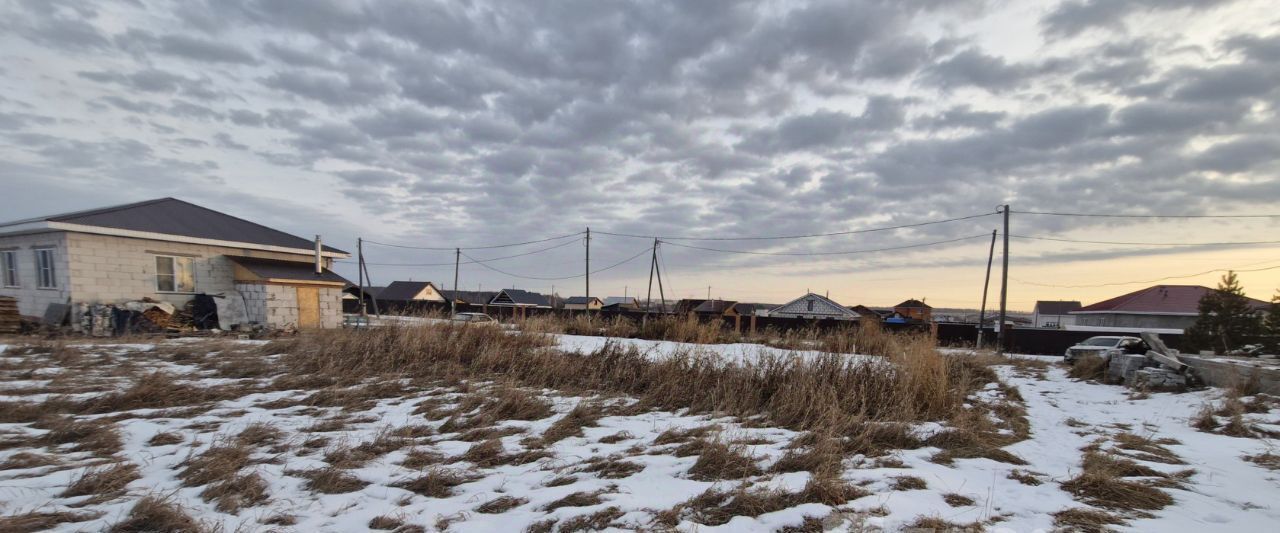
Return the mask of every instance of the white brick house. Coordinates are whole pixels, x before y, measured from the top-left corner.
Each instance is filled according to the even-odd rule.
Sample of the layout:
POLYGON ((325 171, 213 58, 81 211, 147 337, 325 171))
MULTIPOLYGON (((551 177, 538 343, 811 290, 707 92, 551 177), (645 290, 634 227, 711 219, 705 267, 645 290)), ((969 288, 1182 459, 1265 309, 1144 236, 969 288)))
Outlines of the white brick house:
POLYGON ((350 257, 347 252, 324 246, 320 253, 321 273, 315 273, 316 252, 314 242, 174 198, 166 198, 137 203, 0 224, 0 295, 16 297, 21 315, 42 316, 50 303, 115 304, 147 297, 181 306, 198 294, 221 295, 226 302, 239 302, 249 321, 273 327, 337 327, 341 325, 341 290, 347 282, 329 270, 333 259, 350 257))

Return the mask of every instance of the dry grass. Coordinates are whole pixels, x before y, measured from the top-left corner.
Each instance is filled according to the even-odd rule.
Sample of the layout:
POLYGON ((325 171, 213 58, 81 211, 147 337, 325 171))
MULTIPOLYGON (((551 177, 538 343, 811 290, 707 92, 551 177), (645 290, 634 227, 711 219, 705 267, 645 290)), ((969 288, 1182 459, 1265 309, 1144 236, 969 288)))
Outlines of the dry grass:
POLYGON ((408 452, 405 459, 400 464, 402 467, 413 470, 420 470, 430 466, 442 463, 445 459, 443 455, 437 452, 421 449, 413 449, 408 452))
POLYGON ((598 477, 608 479, 619 479, 627 477, 644 470, 644 466, 638 463, 623 460, 616 457, 603 458, 599 457, 587 461, 587 467, 581 471, 586 472, 595 473, 598 477))
POLYGON ((486 502, 476 508, 476 512, 488 514, 499 514, 504 513, 514 508, 527 504, 529 500, 525 498, 514 497, 510 496, 502 496, 486 502))
POLYGON ((635 438, 635 436, 629 432, 625 431, 620 431, 620 432, 600 438, 597 442, 604 444, 614 444, 626 440, 635 438))
POLYGON ((1247 455, 1242 458, 1247 461, 1252 462, 1270 470, 1280 470, 1280 456, 1269 451, 1264 453, 1253 455, 1247 455))
POLYGON ((108 532, 113 533, 173 532, 192 533, 203 533, 213 529, 192 518, 185 509, 172 502, 152 496, 141 498, 132 508, 129 513, 122 521, 112 525, 108 532))
POLYGON ((975 504, 975 500, 971 497, 955 493, 949 493, 943 495, 944 502, 953 507, 961 507, 972 506, 975 504))
POLYGON ((1175 439, 1155 439, 1126 432, 1122 432, 1112 436, 1117 448, 1126 451, 1126 456, 1145 461, 1169 464, 1187 464, 1179 457, 1165 446, 1181 444, 1175 439))
POLYGON ((130 463, 118 462, 109 465, 88 468, 72 481, 60 495, 64 497, 94 496, 94 500, 100 501, 113 498, 123 494, 126 486, 130 483, 140 478, 137 466, 130 463))
POLYGON ((27 452, 18 452, 11 456, 0 464, 0 470, 28 469, 54 465, 60 463, 56 457, 49 455, 45 455, 27 452))
POLYGON ((77 421, 70 417, 51 417, 43 420, 35 426, 49 431, 40 437, 39 443, 46 446, 53 446, 72 443, 76 444, 72 451, 89 451, 100 457, 107 457, 120 452, 122 448, 122 442, 119 433, 113 424, 103 421, 77 421))
POLYGON ((652 444, 658 446, 672 444, 685 443, 696 438, 699 438, 711 432, 718 431, 719 427, 711 425, 712 426, 702 426, 685 429, 674 428, 665 430, 656 437, 652 444))
POLYGON ((1043 484, 1043 482, 1036 474, 1022 470, 1014 469, 1007 476, 1008 479, 1014 480, 1029 486, 1037 486, 1043 484))
POLYGON ((892 479, 891 486, 892 490, 904 491, 911 490, 922 490, 927 489, 927 483, 921 478, 913 476, 897 476, 892 479))
POLYGON ((246 445, 229 443, 223 444, 215 443, 203 453, 189 457, 178 466, 184 467, 176 476, 183 481, 183 486, 192 487, 230 480, 243 468, 249 465, 250 461, 251 450, 246 445))
POLYGON ((603 492, 575 492, 552 502, 544 506, 542 510, 550 512, 560 508, 569 507, 586 507, 600 504, 604 501, 600 496, 603 492))
POLYGON ((485 468, 498 465, 504 463, 505 449, 499 439, 490 439, 473 445, 458 458, 461 460, 470 462, 479 467, 485 468))
POLYGON ((1101 381, 1105 379, 1107 370, 1107 361, 1100 357, 1090 355, 1079 357, 1073 361, 1068 372, 1069 377, 1076 379, 1101 381))
POLYGON ((283 438, 283 433, 279 430, 266 423, 256 422, 245 427, 236 437, 236 442, 243 445, 260 447, 275 444, 283 438))
POLYGON ((565 476, 558 476, 544 483, 544 487, 557 487, 570 485, 577 482, 578 480, 577 476, 567 475, 565 476))
POLYGON ((625 513, 617 507, 608 507, 604 509, 588 515, 582 515, 564 520, 559 525, 558 531, 562 533, 567 533, 585 531, 599 531, 609 528, 611 523, 622 517, 625 513))
POLYGON ((304 485, 310 491, 323 494, 340 494, 354 492, 362 489, 369 484, 343 470, 332 467, 327 467, 293 473, 308 480, 304 485))
POLYGON ((82 522, 95 519, 102 516, 102 512, 76 512, 63 511, 59 512, 29 512, 15 515, 0 517, 0 532, 11 533, 24 533, 50 530, 61 524, 82 522))
POLYGON ((1062 489, 1072 494, 1078 499, 1094 506, 1111 509, 1142 510, 1157 510, 1173 503, 1173 498, 1155 487, 1160 482, 1124 479, 1131 477, 1154 477, 1164 481, 1170 479, 1159 472, 1126 459, 1094 451, 1085 452, 1082 464, 1083 471, 1076 477, 1061 484, 1062 489))
POLYGON ((424 475, 393 485, 426 497, 441 498, 452 496, 454 487, 479 479, 481 476, 469 474, 462 471, 442 468, 432 468, 424 475))
POLYGON ((920 516, 915 520, 904 526, 904 531, 922 532, 927 531, 935 533, 962 533, 983 531, 984 529, 979 523, 959 524, 951 522, 939 517, 933 516, 920 516))
POLYGON ((376 530, 396 530, 405 524, 403 517, 388 515, 381 515, 371 519, 367 525, 369 529, 376 530))
POLYGON ((763 472, 756 464, 755 459, 745 453, 745 447, 738 445, 728 445, 717 440, 713 441, 704 439, 687 443, 676 450, 676 456, 698 455, 698 459, 688 472, 690 479, 706 481, 739 479, 759 475, 763 472))
POLYGON ((162 372, 153 372, 140 377, 128 388, 120 392, 103 395, 86 400, 77 406, 76 411, 81 413, 94 414, 115 413, 143 409, 154 409, 197 404, 228 396, 229 391, 197 387, 177 382, 172 375, 162 372))
POLYGON ((154 447, 180 444, 185 442, 185 438, 180 433, 172 432, 161 432, 156 434, 147 442, 148 446, 154 447))
POLYGON ((602 415, 600 407, 583 401, 545 430, 541 437, 543 444, 549 445, 570 437, 580 437, 584 436, 583 428, 593 426, 602 415))
POLYGON ((1085 533, 1100 533, 1111 530, 1108 526, 1124 524, 1120 518, 1100 510, 1085 508, 1073 508, 1054 513, 1054 526, 1069 531, 1085 533))
POLYGON ((201 493, 202 499, 207 502, 216 502, 215 507, 219 512, 236 514, 240 509, 264 504, 268 499, 266 482, 256 473, 245 475, 238 475, 231 478, 211 484, 201 493))

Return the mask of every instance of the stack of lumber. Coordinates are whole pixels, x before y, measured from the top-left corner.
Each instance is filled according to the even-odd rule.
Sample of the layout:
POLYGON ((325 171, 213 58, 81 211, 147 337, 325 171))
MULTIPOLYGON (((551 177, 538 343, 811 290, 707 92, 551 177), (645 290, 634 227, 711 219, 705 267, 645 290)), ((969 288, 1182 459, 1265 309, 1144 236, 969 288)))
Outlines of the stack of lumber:
POLYGON ((20 316, 18 312, 17 299, 10 297, 0 297, 0 334, 15 334, 19 332, 20 328, 20 316))

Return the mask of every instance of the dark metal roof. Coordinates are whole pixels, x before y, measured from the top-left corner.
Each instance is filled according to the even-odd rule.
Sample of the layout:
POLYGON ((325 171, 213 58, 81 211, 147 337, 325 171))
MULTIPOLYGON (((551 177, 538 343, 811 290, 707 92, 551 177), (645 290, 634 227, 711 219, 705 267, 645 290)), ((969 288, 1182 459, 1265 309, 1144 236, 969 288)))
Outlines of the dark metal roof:
POLYGON ((483 305, 489 303, 498 293, 491 291, 464 291, 442 290, 439 292, 448 300, 455 300, 474 305, 483 305))
MULTIPOLYGON (((1195 285, 1156 285, 1077 309, 1072 312, 1158 313, 1189 314, 1197 314, 1200 298, 1216 289, 1195 285)), ((1250 307, 1259 310, 1264 309, 1269 303, 1246 297, 1250 307)))
POLYGON ((381 300, 411 300, 426 287, 430 286, 434 287, 434 284, 428 281, 393 281, 376 296, 381 300))
POLYGON ((527 306, 550 307, 548 300, 544 295, 527 291, 515 289, 504 289, 497 294, 490 303, 492 305, 504 305, 527 306))
POLYGON ((257 276, 266 279, 275 279, 307 281, 340 282, 350 284, 348 280, 327 269, 323 269, 321 274, 317 275, 314 271, 314 263, 309 263, 271 259, 233 256, 228 256, 231 260, 257 276))
MULTIPOLYGON (((249 221, 174 198, 160 198, 146 201, 37 218, 13 223, 43 221, 60 222, 143 232, 301 249, 314 249, 314 241, 299 237, 249 221)), ((325 246, 326 251, 346 254, 343 250, 325 246)))
POLYGON ((735 306, 737 302, 722 300, 707 300, 693 309, 693 312, 697 313, 722 314, 735 306))
POLYGON ((1081 302, 1077 301, 1036 301, 1035 310, 1043 315, 1065 315, 1072 311, 1079 310, 1082 306, 1081 302))
POLYGON ((919 300, 913 299, 909 299, 893 307, 896 308, 919 308, 930 309, 932 307, 919 300))
POLYGON ((575 296, 564 299, 563 304, 584 305, 588 304, 592 301, 599 301, 599 299, 595 297, 578 296, 575 296))

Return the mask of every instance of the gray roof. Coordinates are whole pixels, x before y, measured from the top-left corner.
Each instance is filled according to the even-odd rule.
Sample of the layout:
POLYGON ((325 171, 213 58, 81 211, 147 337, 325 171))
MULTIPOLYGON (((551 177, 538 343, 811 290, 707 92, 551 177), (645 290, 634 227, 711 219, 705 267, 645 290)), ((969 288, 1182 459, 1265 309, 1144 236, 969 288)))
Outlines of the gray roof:
POLYGON ((1035 308, 1041 315, 1065 315, 1082 307, 1081 301, 1037 301, 1035 308))
POLYGON ((613 296, 611 297, 606 297, 603 301, 604 306, 620 305, 625 306, 639 306, 639 303, 637 299, 633 297, 619 297, 613 296))
MULTIPOLYGON (((107 228, 165 234, 169 235, 302 249, 314 249, 314 241, 295 236, 284 232, 174 198, 161 198, 147 201, 55 215, 7 223, 0 226, 41 221, 60 222, 107 228)), ((326 251, 347 254, 343 250, 325 246, 326 251)))
POLYGON ((381 300, 412 300, 420 292, 428 286, 435 287, 430 281, 394 281, 384 289, 378 293, 377 298, 381 300))
POLYGON ((595 297, 578 296, 575 296, 564 299, 563 304, 584 305, 588 304, 592 301, 599 301, 599 299, 595 297))
POLYGON ((441 294, 448 300, 459 300, 467 304, 480 305, 486 304, 496 296, 497 292, 487 291, 464 291, 440 290, 441 294))
POLYGON ((339 282, 350 284, 348 280, 327 269, 323 269, 321 274, 317 275, 314 270, 314 263, 234 256, 229 256, 230 259, 255 275, 265 279, 279 279, 305 281, 339 282))
POLYGON ((515 289, 504 289, 497 294, 489 304, 494 305, 531 306, 542 307, 550 307, 548 300, 544 295, 527 291, 515 289))

